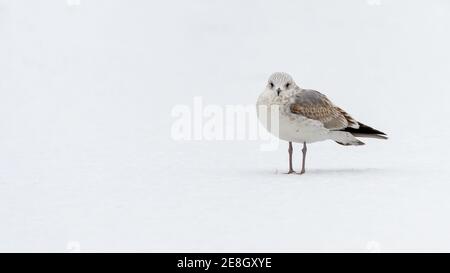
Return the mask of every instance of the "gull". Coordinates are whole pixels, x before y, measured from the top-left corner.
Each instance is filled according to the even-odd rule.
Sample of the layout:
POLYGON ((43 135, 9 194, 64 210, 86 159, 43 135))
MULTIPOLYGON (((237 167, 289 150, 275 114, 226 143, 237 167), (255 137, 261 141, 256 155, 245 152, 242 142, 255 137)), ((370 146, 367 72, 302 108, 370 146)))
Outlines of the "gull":
POLYGON ((332 140, 341 145, 349 146, 352 145, 364 145, 364 143, 355 137, 362 137, 382 139, 387 139, 386 134, 355 120, 344 110, 336 106, 323 94, 315 90, 300 88, 289 74, 282 72, 276 72, 270 76, 265 89, 258 98, 257 103, 257 111, 259 119, 267 130, 279 138, 288 142, 289 166, 288 174, 295 173, 292 166, 293 143, 303 143, 302 153, 303 155, 300 175, 305 173, 305 164, 307 148, 307 143, 311 143, 328 140, 332 140))

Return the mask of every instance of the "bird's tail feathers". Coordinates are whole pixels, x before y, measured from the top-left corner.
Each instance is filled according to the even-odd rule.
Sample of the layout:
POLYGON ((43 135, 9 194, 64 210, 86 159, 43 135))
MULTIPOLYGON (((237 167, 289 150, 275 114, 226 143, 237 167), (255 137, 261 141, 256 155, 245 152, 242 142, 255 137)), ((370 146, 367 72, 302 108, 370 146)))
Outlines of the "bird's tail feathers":
POLYGON ((330 139, 334 140, 337 143, 341 145, 350 146, 356 146, 362 145, 366 144, 355 137, 355 136, 348 132, 338 131, 330 131, 329 134, 330 139))
POLYGON ((343 143, 345 142, 334 141, 337 143, 344 146, 354 146, 365 145, 365 143, 359 140, 350 142, 343 143))

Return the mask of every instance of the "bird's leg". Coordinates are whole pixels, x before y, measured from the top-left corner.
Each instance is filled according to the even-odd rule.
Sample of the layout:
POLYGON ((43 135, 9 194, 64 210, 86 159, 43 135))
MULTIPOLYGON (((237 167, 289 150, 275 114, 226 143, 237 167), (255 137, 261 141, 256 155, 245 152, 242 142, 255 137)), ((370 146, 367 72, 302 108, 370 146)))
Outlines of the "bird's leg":
POLYGON ((293 171, 292 162, 292 157, 293 151, 292 142, 289 142, 289 146, 288 150, 289 156, 289 170, 287 174, 295 173, 294 169, 293 171))
POLYGON ((307 149, 306 142, 303 143, 302 154, 303 152, 302 166, 300 174, 304 174, 305 172, 305 165, 306 155, 307 149))

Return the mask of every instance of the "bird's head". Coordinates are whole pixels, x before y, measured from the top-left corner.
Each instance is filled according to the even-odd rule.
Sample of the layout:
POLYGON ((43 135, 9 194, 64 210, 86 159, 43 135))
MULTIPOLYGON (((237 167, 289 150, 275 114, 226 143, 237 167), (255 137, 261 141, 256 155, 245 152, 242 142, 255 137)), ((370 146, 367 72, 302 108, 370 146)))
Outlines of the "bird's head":
POLYGON ((270 76, 268 81, 267 86, 268 89, 273 91, 279 97, 280 93, 294 89, 297 86, 292 77, 288 74, 284 72, 275 72, 270 76))

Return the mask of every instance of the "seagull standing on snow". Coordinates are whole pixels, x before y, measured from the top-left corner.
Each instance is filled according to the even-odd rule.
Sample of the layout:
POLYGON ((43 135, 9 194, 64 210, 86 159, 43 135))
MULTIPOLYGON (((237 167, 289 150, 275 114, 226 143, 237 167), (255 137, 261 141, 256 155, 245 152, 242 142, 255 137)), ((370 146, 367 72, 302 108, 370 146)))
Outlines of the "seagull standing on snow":
POLYGON ((303 89, 298 87, 290 75, 282 72, 278 72, 271 75, 264 91, 259 97, 257 101, 258 116, 268 131, 274 134, 281 139, 289 142, 289 173, 295 173, 292 167, 292 152, 293 154, 292 142, 303 143, 303 147, 302 151, 303 155, 302 166, 300 174, 305 173, 306 144, 330 139, 342 145, 363 145, 365 144, 355 137, 365 137, 383 139, 387 139, 386 134, 363 124, 353 119, 350 115, 340 108, 334 105, 326 96, 315 90, 303 89), (272 107, 276 107, 279 114, 275 117, 271 117, 272 107), (278 123, 278 128, 273 128, 273 123, 278 123))

